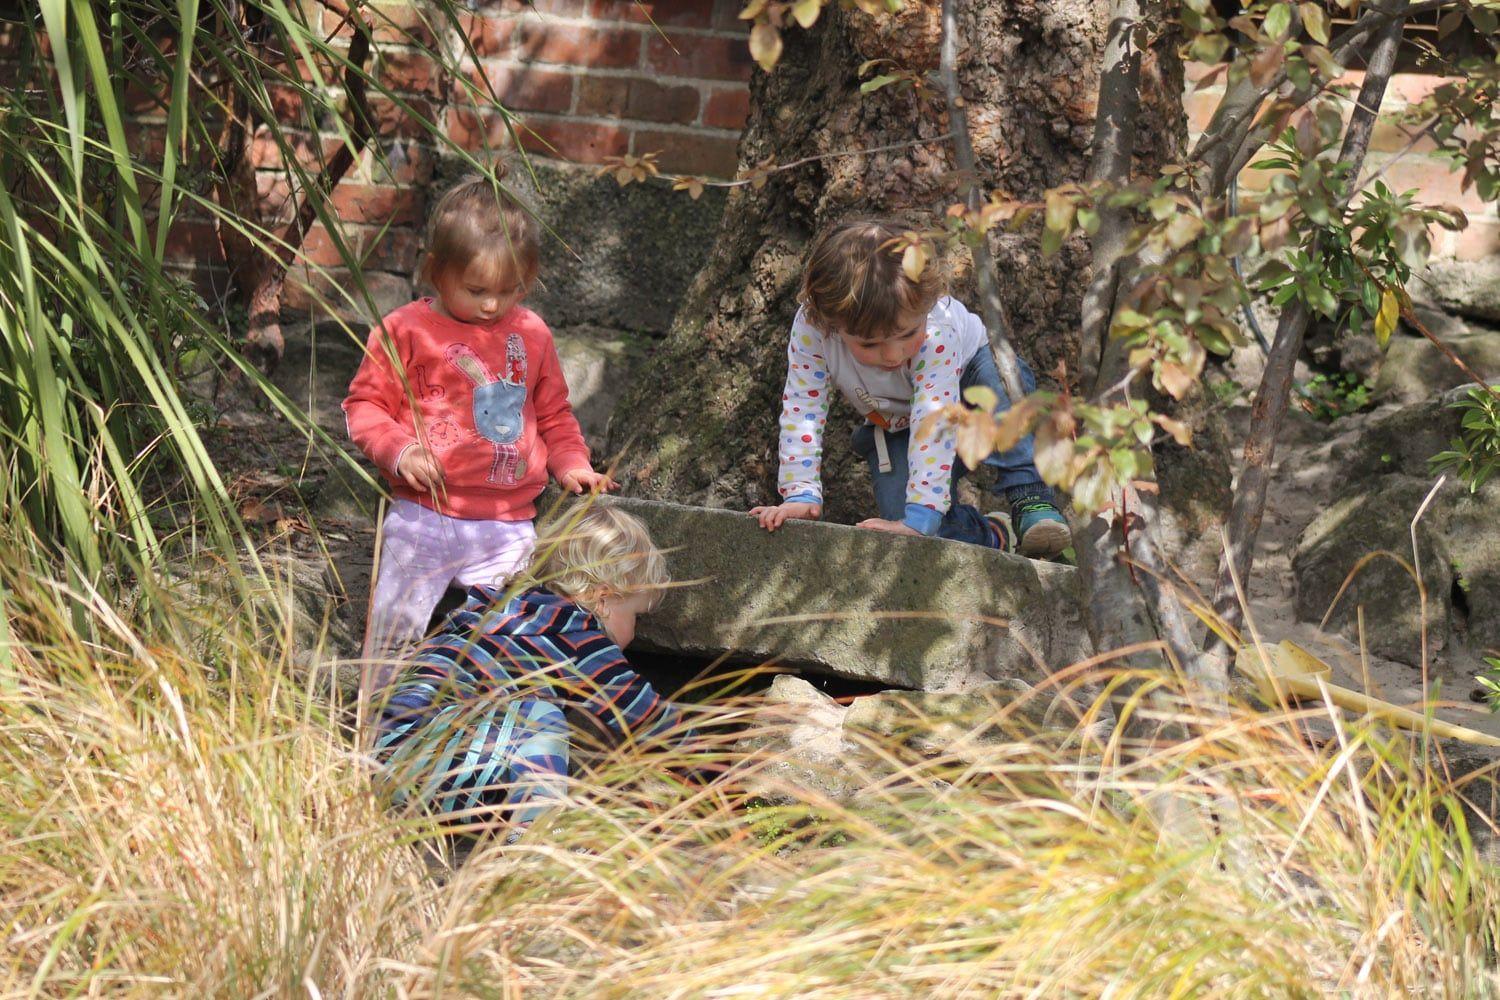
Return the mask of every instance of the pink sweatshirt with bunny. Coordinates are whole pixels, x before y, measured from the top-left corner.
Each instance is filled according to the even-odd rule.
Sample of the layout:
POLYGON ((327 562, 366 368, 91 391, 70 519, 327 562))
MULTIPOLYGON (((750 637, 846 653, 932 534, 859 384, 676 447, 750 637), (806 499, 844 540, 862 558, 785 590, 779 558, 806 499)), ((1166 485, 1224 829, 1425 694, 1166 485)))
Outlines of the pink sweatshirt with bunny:
POLYGON ((549 477, 590 467, 590 455, 569 402, 567 387, 550 330, 534 312, 519 306, 489 325, 462 323, 437 311, 428 297, 391 312, 369 335, 363 360, 343 404, 349 435, 389 481, 393 494, 452 517, 479 520, 527 520, 535 515, 535 501, 549 477), (402 453, 423 442, 440 462, 446 479, 437 494, 414 491, 395 472, 402 453))

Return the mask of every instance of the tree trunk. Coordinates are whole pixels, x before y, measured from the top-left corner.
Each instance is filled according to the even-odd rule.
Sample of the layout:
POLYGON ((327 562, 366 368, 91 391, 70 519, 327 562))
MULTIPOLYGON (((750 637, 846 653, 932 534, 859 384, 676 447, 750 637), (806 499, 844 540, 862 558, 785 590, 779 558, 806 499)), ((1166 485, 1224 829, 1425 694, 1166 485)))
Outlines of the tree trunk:
MULTIPOLYGON (((899 216, 918 226, 936 224, 958 195, 941 87, 922 94, 899 84, 861 95, 858 69, 865 60, 884 59, 926 74, 939 62, 940 4, 930 0, 879 18, 829 5, 813 30, 788 29, 785 50, 775 70, 752 81, 752 113, 739 150, 743 170, 773 157, 779 164, 817 155, 828 158, 770 175, 761 189, 738 187, 730 195, 716 245, 677 314, 671 334, 617 412, 610 436, 611 450, 624 453, 627 488, 639 495, 732 507, 775 502, 776 430, 788 332, 806 247, 819 229, 843 218, 877 214, 899 216), (912 146, 866 155, 828 155, 909 142, 912 146)), ((1050 187, 1087 176, 1107 7, 1087 0, 963 0, 958 4, 959 72, 983 190, 1036 200, 1050 187)), ((1063 362, 1070 376, 1077 370, 1079 316, 1090 263, 1083 241, 1072 241, 1053 259, 1041 256, 1035 223, 1021 233, 992 235, 1005 305, 1018 353, 1043 377, 1063 362)), ((1183 137, 1181 68, 1166 39, 1143 67, 1143 91, 1149 96, 1137 145, 1137 164, 1146 169, 1180 156, 1183 137)), ((839 401, 834 408, 824 466, 826 517, 845 521, 873 511, 866 478, 842 437, 853 425, 853 413, 839 401)), ((955 294, 977 310, 970 266, 955 260, 955 294)))

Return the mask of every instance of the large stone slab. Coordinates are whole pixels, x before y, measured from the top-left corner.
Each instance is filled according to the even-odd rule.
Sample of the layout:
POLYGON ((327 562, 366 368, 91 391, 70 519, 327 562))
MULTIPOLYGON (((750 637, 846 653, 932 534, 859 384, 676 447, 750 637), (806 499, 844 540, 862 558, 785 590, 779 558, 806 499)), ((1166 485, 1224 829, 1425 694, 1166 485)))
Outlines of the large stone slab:
POLYGON ((763 531, 746 513, 630 499, 610 501, 642 518, 667 556, 674 581, 693 584, 672 589, 660 609, 640 619, 637 642, 646 648, 709 658, 725 655, 914 689, 965 690, 1005 677, 1034 678, 1090 655, 1075 569, 942 540, 892 535, 827 523, 792 522, 773 534, 763 531))

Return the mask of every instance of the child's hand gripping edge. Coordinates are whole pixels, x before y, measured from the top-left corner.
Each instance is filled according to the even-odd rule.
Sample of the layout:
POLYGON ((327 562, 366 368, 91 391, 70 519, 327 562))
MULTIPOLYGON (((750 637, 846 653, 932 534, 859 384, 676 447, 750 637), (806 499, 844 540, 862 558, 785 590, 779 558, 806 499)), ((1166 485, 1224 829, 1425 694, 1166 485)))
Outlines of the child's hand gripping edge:
POLYGON ((789 519, 819 520, 821 516, 821 504, 815 503, 794 501, 772 506, 761 506, 751 509, 750 514, 757 519, 761 527, 768 531, 775 531, 789 519))

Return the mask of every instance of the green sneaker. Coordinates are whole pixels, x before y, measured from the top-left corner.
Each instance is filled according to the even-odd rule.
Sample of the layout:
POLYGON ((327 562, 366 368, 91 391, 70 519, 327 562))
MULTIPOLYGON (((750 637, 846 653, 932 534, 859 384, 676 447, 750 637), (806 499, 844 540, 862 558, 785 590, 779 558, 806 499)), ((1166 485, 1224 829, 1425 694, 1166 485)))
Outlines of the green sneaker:
POLYGON ((1010 520, 1016 539, 1017 550, 1021 555, 1038 559, 1050 558, 1063 552, 1072 542, 1070 529, 1066 519, 1047 495, 1039 491, 1030 491, 1010 496, 1011 506, 1010 520))

